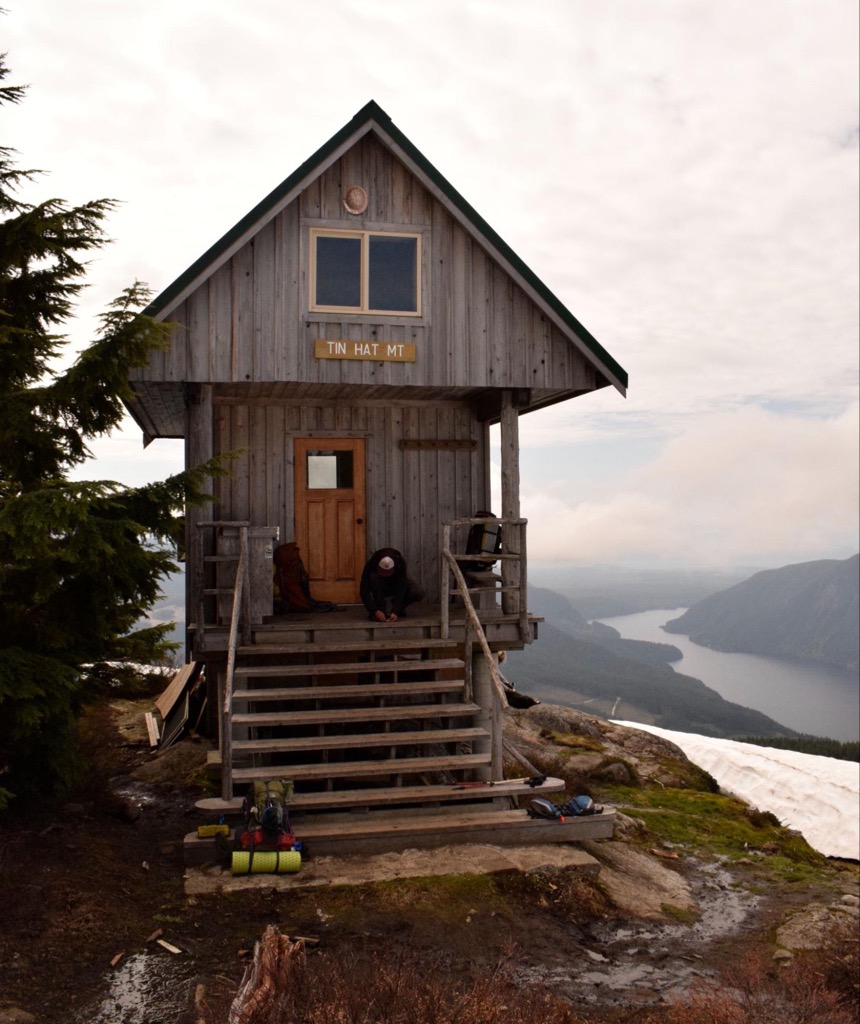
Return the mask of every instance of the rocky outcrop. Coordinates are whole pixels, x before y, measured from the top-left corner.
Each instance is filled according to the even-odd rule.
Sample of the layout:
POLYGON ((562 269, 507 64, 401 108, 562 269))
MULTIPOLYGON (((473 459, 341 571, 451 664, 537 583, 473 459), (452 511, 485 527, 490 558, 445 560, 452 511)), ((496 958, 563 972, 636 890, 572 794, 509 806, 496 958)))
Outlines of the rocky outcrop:
POLYGON ((521 753, 548 772, 566 778, 588 778, 625 784, 653 782, 663 786, 716 791, 717 787, 712 777, 688 759, 681 749, 670 741, 562 706, 547 704, 540 704, 526 710, 508 709, 505 713, 505 738, 521 753))
POLYGON ((776 934, 776 942, 779 947, 790 951, 805 949, 818 949, 825 945, 828 938, 837 930, 844 929, 856 935, 860 926, 860 898, 854 894, 845 894, 828 904, 814 903, 787 918, 776 934))

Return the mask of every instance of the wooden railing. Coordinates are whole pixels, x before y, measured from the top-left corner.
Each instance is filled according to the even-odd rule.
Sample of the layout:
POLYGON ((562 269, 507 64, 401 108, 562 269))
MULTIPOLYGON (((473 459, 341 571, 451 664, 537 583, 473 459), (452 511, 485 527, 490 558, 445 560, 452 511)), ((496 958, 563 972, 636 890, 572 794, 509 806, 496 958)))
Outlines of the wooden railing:
MULTIPOLYGON (((527 595, 526 519, 510 519, 491 517, 473 517, 449 521, 442 524, 441 546, 442 550, 440 592, 441 622, 441 636, 446 639, 449 634, 450 574, 456 569, 460 577, 457 581, 457 588, 467 595, 471 593, 458 563, 482 563, 489 569, 496 562, 500 563, 501 586, 486 589, 488 593, 501 595, 501 610, 506 615, 515 616, 518 622, 520 637, 525 642, 530 642, 530 630, 528 622, 527 595), (452 531, 462 529, 475 525, 498 525, 502 532, 502 550, 496 553, 480 554, 452 553, 452 531)), ((482 588, 471 588, 476 591, 482 588)))
POLYGON ((240 643, 249 643, 251 638, 249 554, 249 521, 212 521, 198 523, 195 558, 197 593, 197 615, 195 647, 198 654, 205 650, 206 597, 214 597, 215 611, 213 619, 217 624, 219 617, 219 606, 222 601, 229 601, 230 612, 226 667, 221 715, 221 761, 222 795, 224 799, 232 799, 232 721, 233 687, 237 649, 240 643), (225 529, 237 532, 239 550, 228 553, 221 552, 216 539, 211 555, 204 554, 203 529, 214 529, 216 538, 225 529), (219 586, 223 581, 222 565, 236 563, 235 575, 231 586, 219 586), (207 587, 205 568, 207 564, 214 566, 214 585, 207 587))
MULTIPOLYGON (((474 639, 479 643, 495 689, 502 706, 506 703, 505 687, 494 656, 491 651, 481 622, 471 599, 468 586, 455 557, 447 548, 443 548, 442 553, 443 562, 446 566, 446 576, 449 569, 454 577, 457 591, 462 599, 466 613, 465 639, 466 663, 467 669, 471 675, 471 649, 474 639)), ((447 639, 447 616, 443 615, 442 639, 447 639)), ((473 694, 469 693, 466 699, 471 699, 473 694)), ((443 604, 444 609, 447 605, 447 600, 443 604)))

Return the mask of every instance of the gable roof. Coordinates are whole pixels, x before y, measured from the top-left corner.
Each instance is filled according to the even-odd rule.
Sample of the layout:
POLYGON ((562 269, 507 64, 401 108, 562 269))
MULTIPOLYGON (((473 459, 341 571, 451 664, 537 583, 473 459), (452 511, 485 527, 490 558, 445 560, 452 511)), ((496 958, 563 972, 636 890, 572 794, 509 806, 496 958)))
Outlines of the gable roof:
POLYGON ((374 101, 370 101, 344 126, 213 245, 181 275, 153 300, 143 312, 162 320, 239 248, 364 135, 371 131, 409 167, 435 197, 439 199, 479 243, 501 262, 555 321, 588 360, 593 363, 622 394, 626 393, 629 375, 452 185, 394 124, 391 119, 374 101))

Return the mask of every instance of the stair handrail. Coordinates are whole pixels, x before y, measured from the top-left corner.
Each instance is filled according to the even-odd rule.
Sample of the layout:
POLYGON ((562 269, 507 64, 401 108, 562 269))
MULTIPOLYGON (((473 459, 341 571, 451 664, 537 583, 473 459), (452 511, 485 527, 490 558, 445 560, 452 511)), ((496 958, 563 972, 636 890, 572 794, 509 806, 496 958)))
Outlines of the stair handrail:
POLYGON ((233 688, 237 648, 241 630, 243 640, 247 642, 248 625, 247 620, 250 596, 250 582, 248 574, 248 526, 239 526, 239 555, 233 592, 230 627, 228 641, 223 707, 222 706, 221 757, 222 797, 230 800, 233 795, 232 764, 232 724, 233 688))
POLYGON ((455 557, 447 547, 443 547, 442 552, 443 561, 447 563, 449 568, 453 575, 466 612, 467 632, 470 627, 474 633, 480 646, 498 696, 502 706, 506 704, 506 691, 496 661, 491 651, 481 622, 471 599, 465 579, 455 557))

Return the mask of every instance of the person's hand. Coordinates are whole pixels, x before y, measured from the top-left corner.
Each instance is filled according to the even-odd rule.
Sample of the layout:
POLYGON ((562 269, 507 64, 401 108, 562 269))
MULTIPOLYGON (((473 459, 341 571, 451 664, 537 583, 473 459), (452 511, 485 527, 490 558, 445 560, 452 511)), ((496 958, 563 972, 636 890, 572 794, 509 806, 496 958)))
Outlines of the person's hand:
POLYGON ((398 617, 396 613, 391 613, 388 618, 389 622, 393 623, 398 621, 398 617))
POLYGON ((375 617, 376 621, 383 623, 387 621, 386 617, 383 611, 377 610, 375 613, 375 617))

